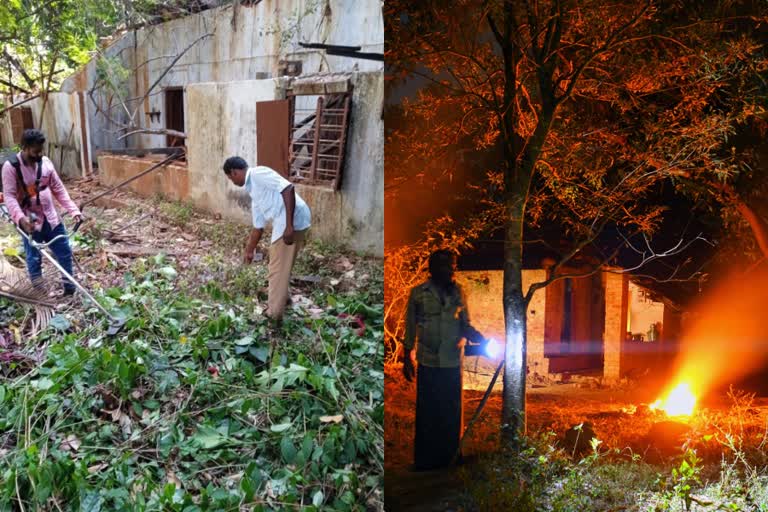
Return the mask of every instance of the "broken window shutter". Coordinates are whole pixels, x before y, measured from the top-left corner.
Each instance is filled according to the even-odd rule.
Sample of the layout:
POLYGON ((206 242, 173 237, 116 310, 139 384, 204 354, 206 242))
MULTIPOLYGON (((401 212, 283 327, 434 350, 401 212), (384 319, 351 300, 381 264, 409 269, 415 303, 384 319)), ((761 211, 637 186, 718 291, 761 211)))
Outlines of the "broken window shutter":
POLYGON ((351 105, 351 94, 347 92, 317 96, 313 108, 309 108, 310 95, 291 96, 293 126, 291 131, 290 158, 291 180, 300 183, 324 186, 337 190, 340 188, 351 105), (302 103, 297 107, 297 100, 302 103))

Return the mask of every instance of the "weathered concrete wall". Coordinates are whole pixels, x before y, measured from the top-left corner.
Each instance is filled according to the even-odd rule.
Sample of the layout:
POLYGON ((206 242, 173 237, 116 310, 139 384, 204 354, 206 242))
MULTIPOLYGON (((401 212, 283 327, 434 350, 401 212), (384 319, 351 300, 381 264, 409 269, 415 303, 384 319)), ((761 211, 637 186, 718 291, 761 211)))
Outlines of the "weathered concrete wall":
MULTIPOLYGON (((550 371, 549 360, 545 356, 545 338, 547 310, 545 289, 535 292, 528 307, 527 316, 527 359, 529 371, 545 375, 550 371)), ((527 291, 531 284, 545 281, 548 274, 546 270, 523 270, 523 290, 527 291)))
MULTIPOLYGON (((117 131, 119 127, 118 123, 128 123, 128 116, 115 95, 100 88, 90 93, 97 80, 97 62, 95 58, 63 82, 59 91, 69 93, 81 91, 86 93, 86 99, 90 131, 89 135, 91 146, 90 158, 93 163, 97 162, 97 152, 102 149, 136 147, 130 138, 117 140, 120 135, 117 131)), ((121 58, 124 66, 129 69, 134 69, 133 58, 134 37, 132 32, 120 38, 102 51, 105 56, 111 58, 121 58)), ((127 99, 137 96, 139 73, 132 73, 125 92, 127 99)), ((143 109, 139 109, 139 126, 148 127, 148 118, 145 114, 143 109)), ((132 109, 137 108, 137 103, 129 101, 128 106, 132 109)))
MULTIPOLYGON (((167 199, 183 201, 189 197, 189 174, 186 165, 173 164, 152 172, 130 183, 127 187, 136 193, 146 197, 152 197, 158 193, 162 193, 167 199)), ((132 177, 147 169, 156 163, 165 159, 167 155, 149 155, 142 158, 103 154, 98 156, 98 163, 101 170, 103 183, 110 186, 115 185, 132 177)))
POLYGON ((250 198, 243 190, 231 184, 222 171, 222 164, 227 157, 236 155, 243 157, 251 166, 256 164, 256 102, 278 99, 283 95, 279 80, 195 84, 187 87, 188 164, 191 185, 189 199, 197 206, 243 222, 250 222, 250 198))
MULTIPOLYGON (((669 357, 669 351, 660 350, 660 344, 625 342, 627 319, 629 312, 629 280, 626 274, 603 272, 589 277, 574 279, 573 317, 577 319, 574 332, 578 334, 569 352, 545 353, 550 334, 556 326, 558 336, 563 319, 562 298, 563 292, 562 281, 556 281, 543 290, 536 291, 528 309, 527 328, 528 372, 543 374, 570 371, 603 368, 603 376, 609 381, 616 381, 632 373, 656 367, 669 357), (597 334, 594 326, 578 326, 579 319, 588 319, 602 330, 597 334)), ((485 335, 500 340, 504 340, 504 324, 502 300, 503 271, 463 271, 457 273, 456 279, 465 291, 473 325, 485 335)), ((465 372, 464 387, 470 389, 486 389, 495 368, 494 362, 482 357, 467 357, 464 364, 465 372)), ((669 330, 664 332, 665 339, 674 339, 679 336, 682 314, 666 307, 665 325, 669 325, 669 330)), ((548 274, 546 270, 523 270, 524 290, 532 283, 543 281, 548 274)), ((562 269, 569 272, 579 269, 562 269)))
MULTIPOLYGON (((230 5, 127 33, 104 50, 105 55, 118 58, 127 69, 132 70, 128 98, 142 98, 151 85, 159 80, 158 85, 138 108, 137 122, 144 128, 163 128, 165 124, 165 110, 163 88, 197 83, 242 81, 277 77, 281 60, 301 61, 303 74, 364 71, 383 71, 383 62, 324 55, 324 51, 303 49, 298 42, 321 42, 338 45, 361 46, 361 51, 383 53, 384 33, 381 1, 376 0, 264 0, 253 6, 241 6, 236 10, 230 5), (168 74, 162 75, 176 56, 205 34, 213 34, 198 42, 181 57, 168 74), (151 120, 147 112, 161 112, 160 119, 151 120)), ((107 131, 116 129, 104 116, 92 110, 91 119, 93 150, 117 147, 158 147, 164 145, 164 135, 135 135, 121 141, 107 131)), ((62 91, 86 90, 95 84, 97 63, 93 61, 63 83, 62 91)), ((110 103, 109 95, 97 93, 94 98, 102 110, 108 111, 115 120, 125 123, 127 116, 114 97, 110 103)), ((133 112, 139 99, 129 103, 129 110, 133 112)))
MULTIPOLYGON (((255 102, 284 98, 286 82, 278 78, 281 60, 301 61, 302 77, 317 74, 342 74, 338 81, 353 81, 353 105, 342 187, 339 192, 305 187, 296 187, 313 209, 313 236, 370 254, 383 256, 383 62, 328 56, 323 51, 302 49, 298 42, 317 42, 361 47, 361 51, 383 53, 384 34, 381 2, 376 0, 264 0, 255 6, 221 7, 123 35, 102 52, 131 71, 125 94, 130 112, 138 111, 134 121, 140 128, 163 129, 166 125, 165 87, 183 87, 191 201, 197 205, 247 223, 250 219, 247 196, 228 183, 220 171, 224 158, 236 154, 255 164, 255 102), (189 49, 166 74, 174 57, 189 49)), ((166 135, 136 134, 118 141, 117 123, 128 123, 128 114, 113 93, 102 89, 87 100, 92 155, 103 149, 165 147, 166 135)), ((62 91, 88 91, 97 80, 97 64, 94 60, 63 83, 62 91)))
POLYGON ((353 91, 351 121, 349 129, 345 164, 341 190, 340 230, 337 241, 355 250, 383 257, 384 247, 384 126, 382 115, 384 92, 384 80, 383 73, 374 72, 357 74, 352 77, 353 91))
MULTIPOLYGON (((286 79, 269 79, 255 81, 197 84, 187 86, 188 155, 189 193, 185 198, 199 207, 245 223, 250 222, 250 199, 244 191, 232 185, 223 174, 221 167, 227 156, 239 155, 253 165, 257 161, 256 146, 256 102, 285 98, 286 79)), ((379 256, 383 255, 383 125, 380 115, 369 116, 370 110, 380 106, 383 95, 383 77, 381 73, 362 73, 350 77, 353 84, 353 109, 348 141, 347 156, 341 190, 335 191, 318 187, 299 185, 296 191, 309 203, 313 218, 312 238, 343 245, 353 250, 379 256)), ((111 181, 116 168, 111 166, 100 171, 111 181)), ((149 194, 164 193, 164 189, 155 187, 149 194)))
MULTIPOLYGON (((246 194, 230 183, 222 173, 221 166, 228 156, 239 155, 254 166, 256 161, 256 102, 284 98, 288 82, 281 78, 255 81, 200 84, 187 86, 188 157, 190 178, 190 200, 198 206, 244 222, 250 222, 250 201, 246 194)), ((340 191, 301 185, 297 186, 297 191, 311 208, 313 220, 312 238, 346 246, 353 250, 383 256, 383 177, 384 137, 380 110, 383 97, 383 75, 379 73, 361 73, 350 76, 353 86, 352 113, 347 146, 347 157, 340 191)))
POLYGON ((545 352, 547 356, 557 355, 561 353, 561 345, 563 325, 565 288, 565 280, 559 280, 552 283, 545 288, 546 298, 545 341, 545 352))
POLYGON ((665 343, 679 341, 682 334, 682 326, 683 312, 678 311, 665 304, 664 309, 661 338, 661 341, 665 343))
POLYGON ((43 106, 43 98, 36 98, 13 110, 8 112, 0 117, 0 129, 3 145, 9 147, 19 143, 12 130, 12 115, 21 114, 21 108, 30 107, 32 115, 33 127, 43 131, 47 140, 45 148, 45 155, 51 159, 60 175, 67 177, 79 177, 84 175, 81 153, 83 142, 79 99, 77 94, 71 94, 54 92, 49 94, 42 121, 40 123, 40 116, 43 106))
POLYGON ((605 292, 605 329, 603 337, 604 343, 604 354, 603 375, 605 379, 615 381, 621 378, 624 369, 622 365, 623 361, 622 356, 624 352, 628 310, 628 277, 624 274, 607 272, 602 275, 605 292))
MULTIPOLYGON (((592 281, 590 277, 571 279, 572 287, 571 310, 571 352, 578 352, 582 353, 588 350, 591 340, 591 324, 592 320, 591 316, 592 310, 590 306, 592 294, 592 281)), ((577 269, 583 273, 586 269, 577 269)))
POLYGON ((51 159, 60 175, 69 178, 84 176, 83 163, 81 158, 82 144, 81 118, 78 94, 56 93, 49 94, 41 124, 40 115, 43 108, 43 99, 37 98, 28 104, 32 110, 34 126, 43 131, 46 137, 46 155, 51 159))
POLYGON ((15 145, 12 128, 11 116, 10 112, 6 112, 6 113, 0 116, 0 140, 2 143, 2 147, 6 148, 11 147, 15 145))
MULTIPOLYGON (((462 287, 466 295, 471 322, 485 337, 494 338, 504 344, 505 332, 502 300, 503 282, 503 271, 461 271, 456 274, 456 280, 462 287)), ((527 324, 528 361, 530 371, 545 374, 548 370, 547 361, 543 354, 546 293, 540 289, 534 295, 528 309, 527 324)), ((464 366, 465 371, 464 388, 482 390, 486 389, 498 363, 486 357, 465 357, 464 366)), ((525 290, 531 283, 540 281, 546 277, 546 270, 523 270, 523 281, 525 290)), ((497 382, 497 386, 501 386, 501 376, 497 382)))

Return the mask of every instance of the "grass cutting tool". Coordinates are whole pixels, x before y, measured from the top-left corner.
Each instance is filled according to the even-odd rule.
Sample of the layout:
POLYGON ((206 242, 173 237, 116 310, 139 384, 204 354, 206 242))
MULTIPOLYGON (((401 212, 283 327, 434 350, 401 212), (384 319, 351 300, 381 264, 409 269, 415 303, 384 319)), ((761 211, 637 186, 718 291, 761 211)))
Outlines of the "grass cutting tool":
MULTIPOLYGON (((38 243, 28 234, 12 221, 6 206, 0 203, 0 215, 13 224, 17 231, 31 246, 40 251, 43 256, 54 265, 56 269, 98 308, 109 320, 109 326, 107 332, 107 336, 114 336, 120 332, 125 325, 126 319, 116 317, 108 311, 68 272, 61 266, 49 250, 49 246, 62 238, 68 238, 69 235, 59 235, 55 237, 47 243, 38 243)), ((71 232, 73 234, 77 232, 83 221, 78 221, 71 232)), ((30 214, 31 220, 35 222, 34 214, 30 214)))

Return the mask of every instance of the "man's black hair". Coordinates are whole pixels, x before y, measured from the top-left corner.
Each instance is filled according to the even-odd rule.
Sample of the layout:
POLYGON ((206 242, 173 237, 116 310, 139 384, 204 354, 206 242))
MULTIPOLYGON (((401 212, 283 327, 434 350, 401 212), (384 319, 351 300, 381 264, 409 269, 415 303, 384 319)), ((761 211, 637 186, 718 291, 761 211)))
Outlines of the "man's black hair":
POLYGON ((228 175, 234 170, 238 169, 247 170, 248 166, 247 162, 242 158, 238 156, 234 156, 227 158, 223 166, 224 173, 228 175))
POLYGON ((455 256, 453 252, 445 249, 441 249, 433 252, 430 256, 428 262, 428 266, 430 273, 434 273, 434 270, 439 263, 439 262, 447 260, 445 259, 455 260, 455 256))
POLYGON ((24 148, 37 145, 41 145, 46 142, 46 138, 42 131, 35 129, 28 129, 23 132, 21 139, 21 147, 24 148))

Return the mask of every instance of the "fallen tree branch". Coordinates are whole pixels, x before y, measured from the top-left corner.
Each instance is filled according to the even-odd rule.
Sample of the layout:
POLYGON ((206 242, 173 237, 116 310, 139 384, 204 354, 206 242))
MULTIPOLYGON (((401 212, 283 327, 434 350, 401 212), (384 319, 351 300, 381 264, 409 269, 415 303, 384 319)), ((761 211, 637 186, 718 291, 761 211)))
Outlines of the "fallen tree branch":
POLYGON ((10 110, 31 101, 40 96, 40 93, 37 93, 37 94, 18 102, 11 105, 1 110, 0 111, 0 115, 1 115, 10 110))
POLYGON ((137 129, 121 136, 116 140, 121 140, 131 135, 143 133, 150 134, 161 134, 170 135, 178 138, 182 138, 186 139, 187 135, 183 132, 181 132, 169 129, 137 129))
POLYGON ((154 214, 151 212, 144 215, 120 227, 113 230, 106 230, 110 232, 110 233, 117 234, 122 231, 152 216, 154 214))
POLYGON ((81 211, 84 207, 84 206, 93 202, 109 194, 135 180, 159 168, 164 167, 172 162, 186 153, 182 150, 153 165, 149 168, 113 187, 88 199, 79 205, 81 211))

